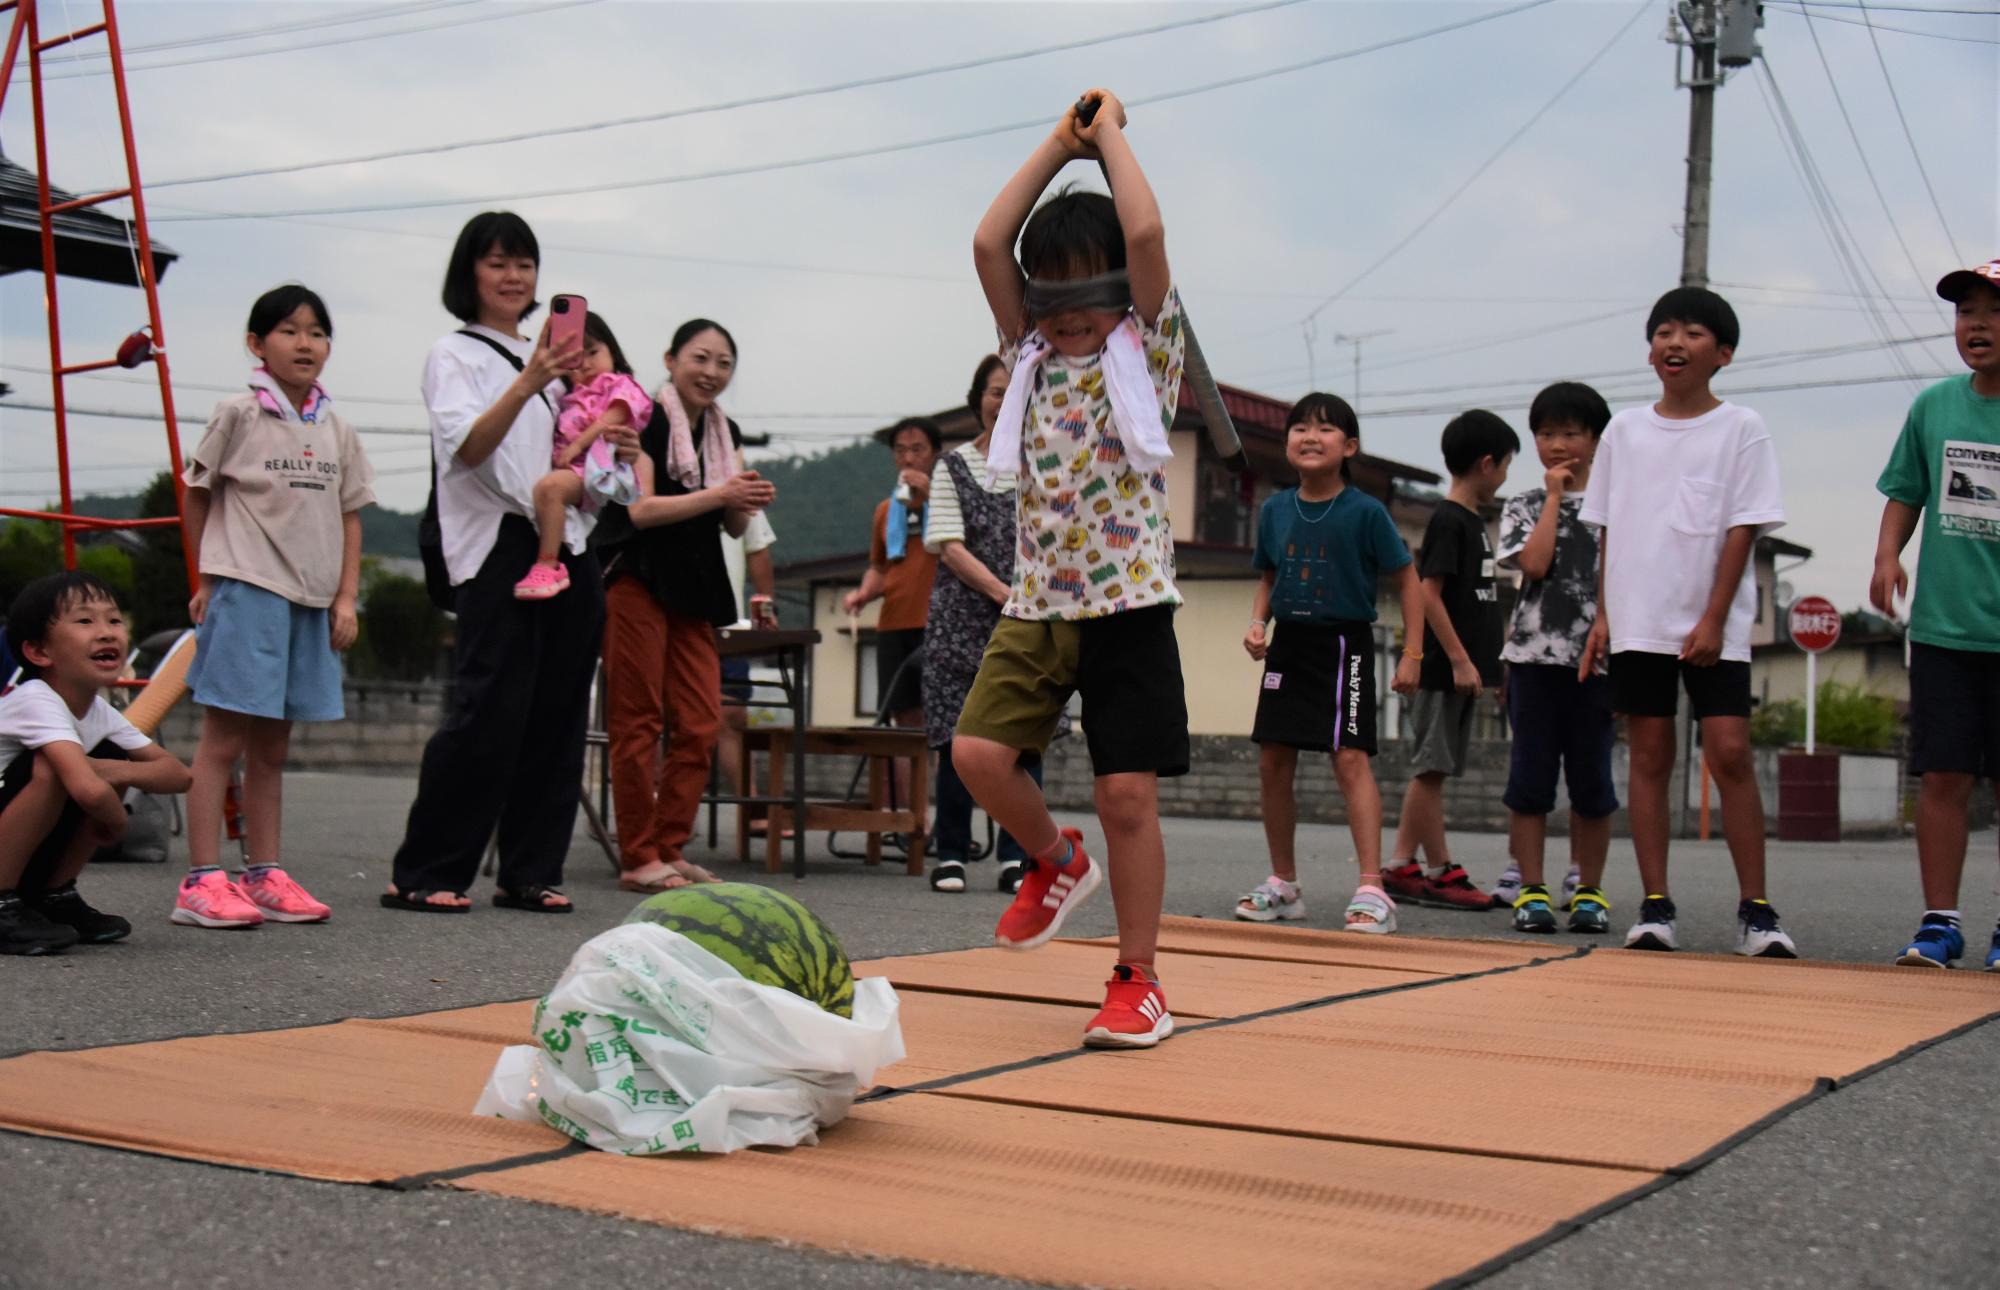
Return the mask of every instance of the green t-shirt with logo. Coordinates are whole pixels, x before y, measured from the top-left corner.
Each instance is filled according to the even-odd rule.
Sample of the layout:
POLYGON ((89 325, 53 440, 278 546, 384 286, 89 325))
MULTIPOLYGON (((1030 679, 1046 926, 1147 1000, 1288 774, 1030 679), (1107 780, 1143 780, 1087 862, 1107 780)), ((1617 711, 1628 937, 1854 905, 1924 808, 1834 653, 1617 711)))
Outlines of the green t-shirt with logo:
POLYGON ((1912 641, 1952 649, 2000 652, 2000 400, 1975 393, 1969 374, 1932 385, 1917 397, 1876 487, 1884 496, 1923 511, 1922 540, 1909 631, 1912 641))

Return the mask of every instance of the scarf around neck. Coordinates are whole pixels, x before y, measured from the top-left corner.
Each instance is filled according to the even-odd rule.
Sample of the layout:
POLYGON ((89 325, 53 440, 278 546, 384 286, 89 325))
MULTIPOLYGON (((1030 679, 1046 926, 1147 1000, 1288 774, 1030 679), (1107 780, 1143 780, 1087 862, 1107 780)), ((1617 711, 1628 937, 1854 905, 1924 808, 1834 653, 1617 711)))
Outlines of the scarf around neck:
POLYGON ((691 491, 726 480, 735 473, 737 464, 726 417, 714 403, 704 411, 702 439, 698 450, 695 444, 691 422, 670 377, 662 384, 655 398, 668 417, 669 429, 666 456, 666 470, 683 487, 691 491))
MULTIPOLYGON (((1129 313, 1108 336, 1100 356, 1114 425, 1133 469, 1144 475, 1159 469, 1173 456, 1135 317, 1129 313)), ((1021 340, 1018 357, 995 425, 987 458, 987 484, 992 485, 1003 470, 1021 469, 1021 431, 1032 397, 1034 379, 1052 347, 1038 329, 1029 331, 1021 340)))
POLYGON ((248 386, 259 404, 265 411, 286 421, 297 424, 315 424, 331 412, 331 399, 321 384, 316 380, 308 393, 303 408, 295 408, 290 399, 265 366, 259 366, 248 376, 248 386))

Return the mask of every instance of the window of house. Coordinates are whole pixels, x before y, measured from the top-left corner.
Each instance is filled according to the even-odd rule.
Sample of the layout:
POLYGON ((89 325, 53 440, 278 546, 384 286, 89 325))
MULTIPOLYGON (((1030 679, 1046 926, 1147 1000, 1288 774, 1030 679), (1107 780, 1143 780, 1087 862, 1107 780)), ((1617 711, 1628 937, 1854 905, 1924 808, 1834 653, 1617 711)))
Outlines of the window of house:
POLYGON ((879 690, 876 664, 878 641, 876 632, 872 629, 863 629, 857 637, 855 655, 854 716, 872 721, 879 712, 881 697, 879 690))

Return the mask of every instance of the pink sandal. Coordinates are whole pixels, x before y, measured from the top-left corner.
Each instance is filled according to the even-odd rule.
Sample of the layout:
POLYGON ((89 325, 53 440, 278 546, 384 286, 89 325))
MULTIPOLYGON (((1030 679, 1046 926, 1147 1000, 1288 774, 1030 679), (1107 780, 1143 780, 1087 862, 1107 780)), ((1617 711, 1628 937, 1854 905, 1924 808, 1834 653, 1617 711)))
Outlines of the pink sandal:
POLYGON ((516 599, 531 600, 548 599, 561 593, 570 586, 570 579, 564 566, 559 562, 536 562, 520 581, 515 584, 513 594, 516 599))

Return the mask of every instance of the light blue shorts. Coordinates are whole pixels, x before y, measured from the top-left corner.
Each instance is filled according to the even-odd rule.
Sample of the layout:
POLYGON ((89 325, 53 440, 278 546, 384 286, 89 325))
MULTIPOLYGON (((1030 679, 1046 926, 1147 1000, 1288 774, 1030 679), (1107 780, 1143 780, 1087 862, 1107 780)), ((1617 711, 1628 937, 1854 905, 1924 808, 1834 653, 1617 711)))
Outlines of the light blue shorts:
POLYGON ((263 588, 234 579, 216 578, 204 622, 197 630, 197 650, 188 677, 196 704, 275 720, 334 721, 344 717, 341 667, 331 646, 328 610, 301 606, 263 588))

